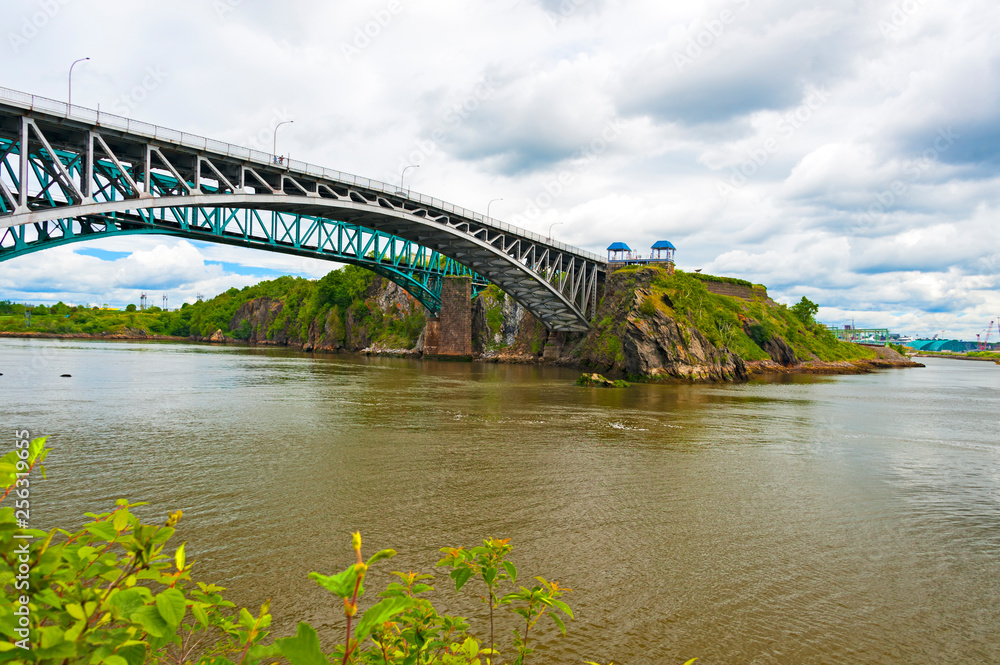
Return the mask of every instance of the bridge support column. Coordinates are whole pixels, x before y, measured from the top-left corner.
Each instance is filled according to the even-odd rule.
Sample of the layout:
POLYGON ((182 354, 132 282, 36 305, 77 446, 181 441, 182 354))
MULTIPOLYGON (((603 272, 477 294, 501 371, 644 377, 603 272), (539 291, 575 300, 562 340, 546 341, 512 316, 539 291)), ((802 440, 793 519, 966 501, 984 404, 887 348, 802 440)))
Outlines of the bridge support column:
POLYGON ((553 331, 549 333, 547 341, 543 349, 543 360, 553 361, 558 359, 561 353, 565 340, 565 333, 553 331))
POLYGON ((424 335, 423 357, 437 357, 440 343, 440 317, 436 316, 429 316, 426 320, 424 335))
POLYGON ((439 317, 431 317, 428 321, 425 336, 424 355, 448 359, 472 359, 471 277, 465 277, 445 277, 442 284, 441 301, 442 305, 439 317))

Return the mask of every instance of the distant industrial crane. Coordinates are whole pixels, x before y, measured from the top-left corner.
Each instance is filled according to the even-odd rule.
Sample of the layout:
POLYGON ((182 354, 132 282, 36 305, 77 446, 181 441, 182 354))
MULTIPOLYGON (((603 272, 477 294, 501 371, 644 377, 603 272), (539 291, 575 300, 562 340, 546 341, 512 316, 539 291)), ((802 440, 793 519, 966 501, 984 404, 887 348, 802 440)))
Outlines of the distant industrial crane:
MULTIPOLYGON (((990 321, 989 325, 986 331, 985 338, 980 341, 980 335, 977 333, 978 350, 986 350, 988 347, 990 337, 993 331, 993 326, 996 321, 995 319, 990 321)), ((998 326, 998 332, 1000 332, 1000 326, 998 326)))

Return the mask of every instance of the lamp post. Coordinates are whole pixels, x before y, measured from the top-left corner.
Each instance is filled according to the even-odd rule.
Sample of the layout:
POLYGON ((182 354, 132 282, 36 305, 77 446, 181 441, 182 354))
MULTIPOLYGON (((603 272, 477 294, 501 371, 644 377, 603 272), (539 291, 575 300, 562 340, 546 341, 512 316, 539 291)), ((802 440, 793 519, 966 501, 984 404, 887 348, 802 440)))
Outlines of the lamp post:
POLYGON ((400 178, 400 183, 399 192, 400 194, 404 193, 404 189, 403 185, 404 181, 404 177, 407 170, 411 168, 418 168, 421 166, 418 164, 410 164, 403 168, 400 178))
POLYGON ((555 222, 551 224, 550 225, 547 237, 548 240, 551 240, 552 234, 552 229, 555 225, 559 225, 564 223, 562 222, 555 222))
POLYGON ((278 128, 284 124, 289 124, 295 122, 292 120, 289 120, 280 122, 275 126, 273 140, 273 149, 272 156, 275 162, 277 162, 276 143, 276 137, 278 128))
POLYGON ((490 206, 491 206, 493 202, 498 202, 504 200, 501 198, 497 198, 490 201, 489 202, 487 208, 487 218, 490 218, 490 206))
POLYGON ((72 77, 73 69, 78 63, 90 60, 89 57, 79 59, 75 60, 71 65, 69 69, 68 80, 68 93, 67 110, 67 114, 71 113, 72 101, 72 77))

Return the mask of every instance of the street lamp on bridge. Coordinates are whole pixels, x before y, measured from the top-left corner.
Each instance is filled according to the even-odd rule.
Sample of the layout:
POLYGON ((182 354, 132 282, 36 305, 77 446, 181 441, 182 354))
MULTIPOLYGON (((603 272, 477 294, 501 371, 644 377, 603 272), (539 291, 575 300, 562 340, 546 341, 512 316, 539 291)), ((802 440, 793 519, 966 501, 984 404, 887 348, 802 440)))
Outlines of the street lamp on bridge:
POLYGON ((498 202, 504 200, 501 198, 490 200, 487 207, 487 218, 490 218, 490 206, 491 206, 493 202, 498 202))
POLYGON ((284 124, 289 124, 295 122, 292 120, 287 120, 278 123, 274 128, 273 145, 273 150, 272 155, 274 163, 278 163, 278 159, 276 149, 276 139, 278 128, 284 124))
POLYGON ((550 224, 547 236, 547 240, 551 240, 552 236, 552 229, 555 225, 559 225, 564 223, 562 222, 552 222, 554 223, 550 224))
POLYGON ((69 68, 68 81, 68 91, 67 110, 67 114, 71 114, 72 100, 72 77, 73 69, 78 63, 90 60, 90 57, 85 57, 74 61, 69 68))
POLYGON ((398 194, 404 194, 405 192, 403 184, 406 171, 411 168, 418 168, 421 166, 418 164, 409 164, 403 168, 400 178, 400 185, 399 189, 398 194))

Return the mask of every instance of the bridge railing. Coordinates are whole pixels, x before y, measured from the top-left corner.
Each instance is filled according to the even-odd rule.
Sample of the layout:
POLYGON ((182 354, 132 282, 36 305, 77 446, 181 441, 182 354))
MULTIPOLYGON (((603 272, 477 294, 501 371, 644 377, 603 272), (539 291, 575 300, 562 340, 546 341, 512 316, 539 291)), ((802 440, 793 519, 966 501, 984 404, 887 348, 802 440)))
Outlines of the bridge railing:
MULTIPOLYGON (((36 110, 101 127, 107 127, 158 141, 164 141, 196 150, 203 150, 233 158, 275 167, 273 154, 220 141, 76 105, 70 106, 63 102, 6 88, 0 87, 0 100, 30 110, 36 110)), ((471 220, 504 232, 512 233, 538 243, 600 263, 605 263, 605 257, 545 237, 541 235, 433 197, 414 192, 380 181, 310 164, 302 161, 288 159, 278 166, 289 171, 403 197, 411 201, 471 220)))

